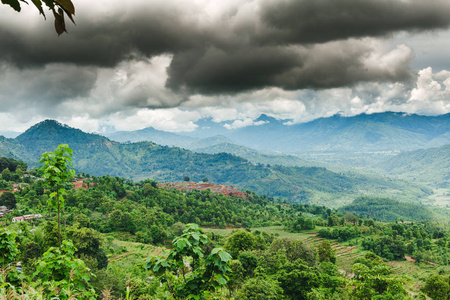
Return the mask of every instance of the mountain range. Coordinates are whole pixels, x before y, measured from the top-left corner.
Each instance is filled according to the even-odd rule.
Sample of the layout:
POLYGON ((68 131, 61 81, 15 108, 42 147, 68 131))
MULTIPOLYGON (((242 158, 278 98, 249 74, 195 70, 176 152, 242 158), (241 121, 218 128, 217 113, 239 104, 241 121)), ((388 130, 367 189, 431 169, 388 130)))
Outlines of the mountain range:
POLYGON ((206 177, 212 182, 231 185, 243 189, 248 189, 272 197, 278 197, 297 202, 329 203, 332 207, 342 205, 361 195, 395 196, 399 200, 414 201, 433 192, 423 186, 399 180, 392 180, 377 176, 366 176, 355 173, 336 173, 320 167, 270 165, 259 163, 253 163, 246 159, 227 153, 207 154, 193 152, 182 148, 163 146, 151 142, 119 143, 99 135, 87 133, 52 120, 46 120, 31 127, 25 132, 14 139, 0 138, 0 155, 22 159, 32 167, 37 166, 37 160, 42 153, 56 148, 58 144, 67 143, 74 150, 73 163, 76 171, 97 175, 120 176, 137 180, 149 178, 162 182, 182 180, 187 174, 192 181, 200 181, 206 177))
POLYGON ((110 135, 107 137, 121 142, 130 141, 151 141, 162 144, 183 147, 190 149, 203 148, 197 145, 201 139, 222 136, 220 143, 227 142, 251 148, 259 151, 298 154, 317 152, 378 152, 383 151, 394 152, 407 151, 440 146, 450 143, 450 114, 435 116, 423 116, 419 115, 388 112, 383 113, 365 114, 349 117, 337 115, 327 118, 321 118, 310 122, 291 125, 293 120, 278 120, 263 114, 253 122, 257 125, 234 129, 226 129, 227 122, 216 123, 209 119, 203 119, 197 123, 198 127, 194 132, 181 134, 170 133, 148 128, 140 131, 122 132, 110 135))

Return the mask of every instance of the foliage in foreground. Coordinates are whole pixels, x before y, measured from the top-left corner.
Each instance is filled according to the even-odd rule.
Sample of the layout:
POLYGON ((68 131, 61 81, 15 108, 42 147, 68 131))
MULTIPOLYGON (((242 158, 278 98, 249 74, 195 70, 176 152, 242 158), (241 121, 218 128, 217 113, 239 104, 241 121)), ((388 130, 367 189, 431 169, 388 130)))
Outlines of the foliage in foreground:
MULTIPOLYGON (((45 18, 44 5, 50 10, 51 10, 54 16, 55 20, 55 29, 58 34, 59 35, 66 31, 64 16, 65 14, 75 24, 73 17, 75 13, 75 8, 71 0, 31 0, 38 10, 45 18)), ((28 2, 24 0, 2 0, 1 2, 10 6, 19 13, 21 10, 21 2, 28 4, 28 2)))
POLYGON ((214 291, 227 283, 227 276, 231 255, 220 248, 215 248, 205 257, 202 247, 208 244, 208 238, 198 226, 197 224, 188 224, 180 237, 176 237, 172 243, 173 247, 166 257, 155 256, 148 259, 145 268, 150 270, 159 276, 161 282, 166 283, 172 295, 176 299, 203 299, 206 293, 214 291), (192 261, 188 260, 190 257, 192 261))

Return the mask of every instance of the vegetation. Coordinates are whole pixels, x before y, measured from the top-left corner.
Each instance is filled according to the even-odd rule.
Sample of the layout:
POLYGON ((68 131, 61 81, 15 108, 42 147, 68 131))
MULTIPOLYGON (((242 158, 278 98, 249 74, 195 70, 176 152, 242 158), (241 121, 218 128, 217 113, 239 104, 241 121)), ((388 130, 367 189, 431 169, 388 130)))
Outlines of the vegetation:
POLYGON ((161 282, 166 283, 172 295, 175 299, 202 298, 205 294, 214 293, 217 287, 219 288, 227 283, 227 276, 226 276, 231 258, 231 255, 220 248, 215 248, 205 257, 202 247, 208 245, 208 238, 198 226, 197 224, 188 224, 180 237, 176 237, 172 243, 173 248, 169 253, 166 258, 155 256, 147 260, 146 269, 150 269, 156 274, 158 274, 161 282), (193 260, 188 262, 185 258, 190 258, 193 260))
POLYGON ((163 182, 177 182, 188 176, 190 181, 198 182, 206 177, 211 182, 229 185, 273 197, 300 203, 326 203, 331 206, 342 206, 341 199, 352 199, 364 193, 381 195, 386 197, 395 195, 396 199, 404 201, 415 201, 432 193, 431 189, 401 181, 395 181, 373 176, 369 177, 352 173, 339 174, 320 167, 287 167, 278 165, 254 164, 245 159, 227 153, 211 154, 194 153, 183 149, 157 145, 149 142, 119 144, 99 135, 85 133, 53 121, 48 120, 33 126, 15 139, 21 146, 16 145, 9 140, 5 140, 14 156, 26 160, 31 167, 36 166, 36 162, 42 153, 52 150, 62 143, 70 144, 74 151, 73 164, 77 172, 100 176, 107 174, 135 180, 150 178, 163 182))
MULTIPOLYGON (((414 280, 418 285, 411 286, 412 279, 396 273, 388 264, 403 262, 422 268, 430 264, 450 267, 450 237, 448 224, 421 219, 419 214, 410 214, 410 222, 397 219, 395 223, 384 223, 361 214, 314 205, 283 202, 247 191, 240 197, 216 193, 212 190, 181 191, 160 186, 153 179, 135 182, 118 177, 78 174, 72 183, 57 180, 64 194, 64 209, 60 209, 60 218, 49 203, 55 191, 50 188, 44 189, 44 180, 38 180, 47 173, 50 163, 47 167, 29 171, 18 168, 10 174, 13 180, 4 182, 9 190, 13 184, 20 190, 8 193, 15 197, 16 207, 8 217, 26 214, 40 213, 44 217, 24 222, 10 224, 3 222, 6 229, 0 229, 0 298, 14 299, 25 293, 31 299, 132 299, 402 299, 412 299, 411 293, 423 293, 439 300, 443 291, 448 291, 448 277, 437 269, 429 276, 414 280), (344 267, 341 248, 354 251, 344 267), (347 278, 342 268, 353 275, 347 278), (221 230, 228 232, 225 237, 220 234, 221 230), (278 228, 277 234, 268 228, 278 228), (21 271, 15 266, 21 262, 21 271), (58 249, 60 235, 62 242, 58 249)), ((390 200, 361 198, 355 205, 368 202, 369 210, 381 205, 396 206, 390 200)), ((67 167, 67 147, 62 146, 52 155, 66 157, 63 164, 67 167)))
POLYGON ((44 179, 44 185, 48 185, 54 191, 49 195, 50 197, 48 204, 51 208, 57 210, 58 219, 57 222, 58 226, 59 248, 61 252, 61 242, 60 219, 60 211, 64 204, 65 189, 60 187, 74 176, 75 172, 72 168, 71 160, 73 151, 67 144, 61 144, 52 152, 47 152, 43 153, 39 161, 41 163, 45 165, 42 168, 44 179))
POLYGON ((445 145, 438 148, 425 149, 401 153, 394 157, 379 164, 378 167, 381 168, 392 175, 408 179, 427 183, 438 188, 450 188, 450 179, 448 175, 448 170, 450 167, 450 163, 448 157, 450 157, 450 145, 445 145))
POLYGON ((433 218, 431 212, 424 207, 416 204, 406 203, 402 203, 388 198, 370 197, 357 197, 352 203, 343 207, 343 209, 352 213, 379 220, 392 222, 398 220, 428 220, 433 218))

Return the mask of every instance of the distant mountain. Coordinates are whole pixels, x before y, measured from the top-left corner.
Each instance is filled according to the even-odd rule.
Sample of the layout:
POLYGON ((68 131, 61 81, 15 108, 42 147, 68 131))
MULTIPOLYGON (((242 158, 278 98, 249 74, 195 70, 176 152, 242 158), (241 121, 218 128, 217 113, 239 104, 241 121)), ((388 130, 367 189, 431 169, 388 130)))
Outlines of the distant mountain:
POLYGON ((0 131, 0 136, 2 136, 8 138, 15 138, 22 133, 18 132, 12 131, 0 131))
POLYGON ((327 118, 321 118, 310 122, 288 126, 284 122, 263 116, 263 119, 268 123, 258 126, 249 126, 230 132, 225 135, 236 143, 259 150, 267 150, 296 153, 313 152, 325 152, 398 151, 413 150, 450 143, 450 114, 433 117, 386 112, 368 115, 364 114, 352 117, 346 117, 338 115, 327 118))
POLYGON ((401 177, 435 185, 435 186, 445 188, 450 188, 450 145, 445 145, 440 147, 409 152, 405 152, 385 161, 377 166, 392 175, 400 176, 401 177))
POLYGON ((11 156, 22 159, 31 166, 35 165, 39 156, 46 151, 53 150, 59 143, 67 143, 74 150, 73 163, 77 171, 97 175, 121 176, 138 180, 146 178, 152 178, 161 182, 178 181, 186 174, 194 181, 199 181, 206 176, 210 182, 230 185, 274 197, 281 197, 291 201, 327 203, 336 206, 344 204, 339 199, 345 201, 362 194, 378 194, 389 197, 393 192, 398 199, 410 201, 427 195, 430 191, 420 186, 401 181, 393 181, 378 177, 369 177, 356 174, 338 174, 324 168, 312 167, 300 167, 270 166, 252 163, 246 159, 227 153, 212 154, 196 153, 180 148, 162 146, 149 142, 130 143, 122 144, 95 134, 88 134, 52 120, 48 120, 35 125, 13 140, 2 138, 0 142, 0 149, 11 147, 11 156))
POLYGON ((267 164, 272 165, 295 166, 317 166, 317 163, 312 162, 303 160, 297 156, 284 154, 268 154, 260 152, 250 148, 226 142, 202 148, 194 148, 193 151, 203 153, 215 154, 224 152, 232 154, 237 156, 242 157, 254 163, 267 164))
POLYGON ((198 126, 195 131, 189 132, 184 132, 183 135, 200 139, 204 138, 208 138, 214 136, 218 136, 222 135, 224 136, 230 131, 223 126, 228 123, 226 122, 214 122, 212 118, 205 118, 197 121, 196 124, 198 126))
POLYGON ((450 114, 438 116, 423 116, 412 114, 385 112, 386 113, 365 114, 349 117, 338 115, 327 118, 321 118, 310 122, 292 125, 288 125, 293 120, 279 120, 263 114, 253 121, 259 126, 249 126, 237 129, 225 129, 225 125, 231 125, 230 121, 224 122, 215 122, 210 118, 202 119, 197 122, 198 127, 194 132, 176 134, 152 130, 146 135, 139 131, 131 132, 121 137, 107 135, 113 139, 119 141, 153 141, 159 144, 177 146, 191 149, 204 148, 226 143, 239 145, 259 151, 301 155, 303 158, 332 164, 358 166, 370 164, 401 152, 441 146, 450 143, 450 114))
MULTIPOLYGON (((211 147, 220 148, 220 146, 218 145, 231 144, 231 142, 227 137, 220 135, 216 135, 218 136, 214 136, 200 139, 194 141, 186 147, 191 150, 201 149, 205 149, 211 147)), ((225 151, 211 152, 197 151, 195 152, 210 153, 215 153, 224 152, 233 154, 236 154, 231 152, 225 151)))
POLYGON ((104 135, 112 140, 119 142, 133 142, 150 141, 161 145, 174 146, 184 147, 192 143, 196 139, 185 136, 163 131, 157 130, 151 127, 150 127, 135 131, 120 131, 104 135))

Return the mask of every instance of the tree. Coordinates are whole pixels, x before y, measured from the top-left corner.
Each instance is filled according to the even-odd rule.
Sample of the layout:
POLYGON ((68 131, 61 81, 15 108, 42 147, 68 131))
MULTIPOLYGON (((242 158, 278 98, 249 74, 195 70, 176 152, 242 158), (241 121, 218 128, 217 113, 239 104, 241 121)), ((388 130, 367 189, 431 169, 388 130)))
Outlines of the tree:
POLYGON ((284 290, 284 294, 291 299, 295 299, 304 300, 308 299, 308 293, 314 288, 318 288, 320 285, 320 277, 317 268, 309 267, 303 260, 299 259, 295 261, 287 263, 278 273, 278 280, 282 289, 284 290))
POLYGON ((244 280, 244 274, 245 270, 242 264, 239 260, 232 260, 230 266, 230 272, 229 279, 227 283, 227 286, 229 290, 229 297, 231 298, 234 291, 240 286, 241 286, 244 280))
POLYGON ((256 277, 249 280, 243 285, 242 289, 238 292, 236 296, 236 300, 275 300, 286 299, 283 295, 283 291, 278 282, 272 279, 256 277))
POLYGON ((47 221, 44 226, 44 235, 45 239, 44 240, 44 244, 46 248, 55 247, 60 244, 59 243, 59 238, 58 225, 53 221, 47 221))
POLYGON ((258 266, 258 259, 256 255, 254 253, 250 252, 243 252, 239 254, 238 259, 241 263, 244 270, 243 274, 246 276, 252 276, 253 274, 254 269, 258 266))
POLYGON ((246 231, 240 230, 232 235, 228 238, 225 245, 225 249, 230 252, 230 253, 233 257, 237 257, 240 252, 242 251, 253 250, 256 242, 255 237, 250 233, 246 231))
POLYGON ((450 291, 450 286, 448 281, 448 277, 444 276, 437 275, 433 275, 426 279, 425 285, 420 289, 424 292, 432 299, 435 300, 444 300, 448 299, 448 294, 450 291))
POLYGON ((352 285, 354 286, 351 291, 352 299, 380 299, 381 294, 386 299, 404 299, 408 292, 404 289, 404 285, 408 282, 404 276, 394 276, 390 268, 383 263, 381 258, 373 253, 369 252, 365 254, 364 258, 360 258, 355 261, 352 271, 355 274, 352 285))
POLYGON ((105 269, 108 264, 108 260, 106 255, 100 247, 102 238, 100 234, 96 231, 90 228, 77 228, 74 226, 68 227, 67 234, 68 238, 72 240, 74 245, 78 249, 75 253, 75 257, 79 258, 82 256, 88 256, 96 261, 98 269, 105 269))
POLYGON ((323 240, 317 247, 319 262, 330 262, 334 263, 336 262, 336 258, 335 251, 332 249, 331 244, 328 240, 323 240))
POLYGON ((4 192, 0 197, 0 206, 5 206, 9 208, 10 209, 14 209, 16 206, 16 200, 15 195, 11 192, 4 192))
POLYGON ((15 240, 16 234, 14 233, 0 228, 0 267, 5 267, 9 264, 16 261, 16 257, 18 256, 19 252, 16 245, 15 240))
MULTIPOLYGON (((37 265, 36 271, 32 277, 42 279, 45 288, 52 285, 59 287, 58 291, 54 294, 52 299, 84 299, 95 300, 96 298, 95 292, 90 282, 91 277, 96 275, 93 275, 81 259, 76 259, 74 255, 77 249, 73 244, 71 240, 64 240, 61 250, 52 246, 48 251, 44 253, 37 265), (71 292, 72 297, 69 296, 71 292)), ((47 289, 46 293, 50 294, 53 292, 47 289)))
MULTIPOLYGON (((75 24, 73 17, 75 14, 75 8, 71 0, 32 0, 32 3, 35 5, 41 15, 42 14, 46 19, 44 11, 43 4, 50 10, 51 10, 53 14, 55 19, 54 23, 56 32, 60 35, 64 32, 67 32, 65 24, 64 15, 65 15, 75 24)), ((28 4, 28 2, 24 0, 1 0, 2 3, 10 6, 19 13, 21 10, 21 2, 28 4)))
POLYGON ((199 228, 197 224, 188 224, 180 237, 176 237, 172 242, 173 247, 166 257, 153 256, 148 259, 144 268, 151 270, 158 275, 161 282, 167 282, 170 291, 175 299, 199 299, 208 291, 213 291, 217 288, 226 284, 228 268, 231 261, 231 255, 219 248, 214 248, 208 256, 203 260, 204 254, 202 250, 202 246, 208 243, 208 239, 203 230, 199 228), (185 263, 189 257, 192 259, 191 265, 186 266, 185 263))
POLYGON ((8 286, 9 285, 14 286, 18 286, 23 278, 16 268, 10 266, 17 261, 19 257, 19 250, 15 241, 16 235, 15 233, 0 228, 0 287, 8 286))
POLYGON ((3 181, 4 180, 8 182, 9 181, 12 179, 12 176, 10 171, 9 168, 4 169, 1 173, 3 181))
POLYGON ((49 186, 57 191, 50 193, 49 206, 52 208, 57 210, 58 220, 58 225, 59 247, 61 251, 60 211, 64 204, 65 189, 60 187, 66 182, 73 178, 75 174, 71 161, 73 150, 66 144, 61 144, 52 152, 47 152, 43 153, 39 160, 40 164, 45 164, 40 168, 43 172, 45 180, 44 179, 44 184, 49 186))

